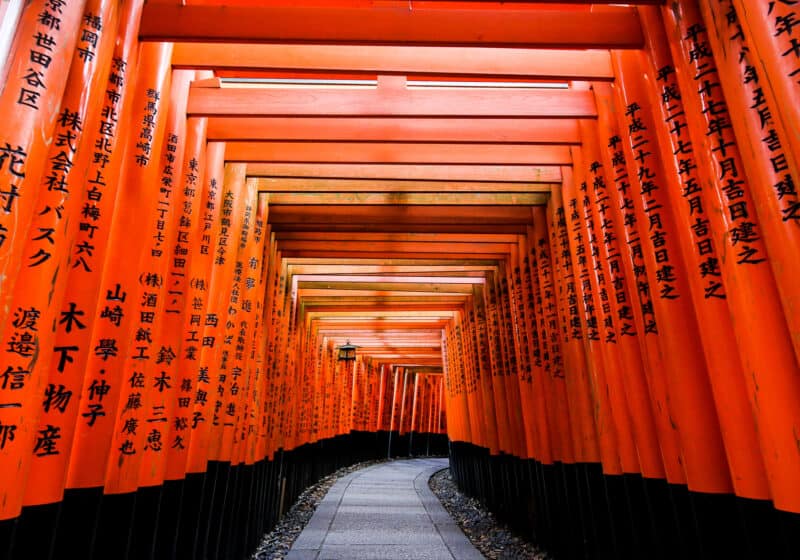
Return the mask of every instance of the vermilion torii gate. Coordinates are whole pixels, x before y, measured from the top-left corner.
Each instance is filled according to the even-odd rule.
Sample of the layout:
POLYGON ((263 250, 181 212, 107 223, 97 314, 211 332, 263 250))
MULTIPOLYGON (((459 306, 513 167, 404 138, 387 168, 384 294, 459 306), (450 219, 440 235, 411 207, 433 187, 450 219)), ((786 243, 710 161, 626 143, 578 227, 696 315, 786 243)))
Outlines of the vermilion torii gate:
POLYGON ((0 540, 5 557, 243 558, 304 488, 336 467, 368 458, 446 451, 457 483, 561 558, 797 557, 800 507, 800 370, 798 141, 800 74, 797 4, 791 0, 680 0, 667 4, 331 0, 327 1, 11 0, 0 4, 0 540), (337 361, 336 348, 349 341, 359 347, 355 362, 337 361))

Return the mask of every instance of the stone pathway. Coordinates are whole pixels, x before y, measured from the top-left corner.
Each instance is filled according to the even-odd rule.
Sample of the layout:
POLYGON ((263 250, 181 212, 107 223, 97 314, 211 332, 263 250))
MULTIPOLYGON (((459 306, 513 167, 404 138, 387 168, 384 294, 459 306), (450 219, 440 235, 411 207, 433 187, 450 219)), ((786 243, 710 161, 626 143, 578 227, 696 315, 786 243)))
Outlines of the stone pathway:
POLYGON ((484 557, 475 549, 429 489, 428 480, 433 473, 448 466, 447 459, 411 459, 379 464, 347 475, 333 485, 287 555, 286 560, 399 560, 403 559, 424 560, 480 560, 484 557))

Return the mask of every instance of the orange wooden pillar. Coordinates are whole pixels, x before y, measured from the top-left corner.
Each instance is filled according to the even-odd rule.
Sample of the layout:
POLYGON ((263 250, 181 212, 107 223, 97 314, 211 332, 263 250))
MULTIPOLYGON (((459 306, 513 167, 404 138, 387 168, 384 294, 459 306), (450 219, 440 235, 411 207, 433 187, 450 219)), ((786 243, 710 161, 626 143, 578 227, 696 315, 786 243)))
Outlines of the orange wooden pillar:
MULTIPOLYGON (((764 3, 751 0, 733 0, 725 13, 725 23, 737 24, 728 40, 736 40, 740 26, 754 61, 757 65, 756 73, 764 79, 759 83, 771 106, 775 108, 773 118, 783 132, 781 140, 793 157, 795 166, 800 162, 800 139, 797 134, 797 128, 800 121, 800 44, 796 36, 798 8, 794 0, 778 0, 764 3)), ((711 7, 703 7, 708 15, 711 7)), ((727 3, 719 3, 721 8, 727 3)))
POLYGON ((500 332, 506 371, 505 377, 509 424, 513 438, 514 454, 521 459, 528 456, 519 382, 525 359, 520 357, 522 353, 518 334, 525 328, 516 303, 515 282, 513 276, 514 268, 510 260, 500 262, 498 274, 495 275, 495 298, 497 307, 501 310, 502 316, 500 332))
MULTIPOLYGON (((13 433, 18 449, 27 449, 6 467, 15 488, 14 499, 4 500, 8 508, 19 508, 21 499, 25 506, 59 502, 63 495, 65 473, 70 451, 77 403, 72 397, 80 391, 82 372, 71 370, 67 376, 62 374, 66 365, 55 350, 55 323, 61 331, 87 330, 87 313, 73 301, 64 302, 73 242, 76 234, 87 171, 91 158, 91 142, 99 121, 104 87, 111 61, 111 46, 116 37, 118 18, 117 9, 108 2, 93 1, 86 8, 99 17, 106 30, 83 26, 82 33, 94 33, 95 46, 87 45, 92 53, 91 59, 76 49, 70 70, 47 162, 48 177, 42 179, 29 232, 19 232, 19 237, 27 237, 22 265, 17 274, 13 292, 12 316, 6 318, 2 344, 4 349, 19 349, 15 353, 5 352, 3 393, 22 404, 7 411, 16 417, 12 421, 0 415, 0 423, 17 426, 13 433), (25 333, 31 334, 30 352, 23 352, 25 333), (59 187, 50 189, 48 183, 57 180, 59 187)), ((34 551, 42 536, 28 540, 29 532, 23 527, 17 538, 22 546, 34 551)), ((81 41, 77 48, 88 49, 81 41)))
MULTIPOLYGON (((53 162, 47 161, 73 56, 77 43, 81 18, 84 10, 85 0, 60 3, 54 8, 45 0, 28 3, 21 16, 7 64, 7 71, 0 100, 0 177, 0 329, 4 328, 8 314, 13 312, 11 305, 18 271, 23 261, 28 229, 36 207, 39 191, 45 172, 53 162)), ((16 431, 12 412, 16 407, 4 408, 3 425, 16 431)), ((16 499, 8 503, 8 511, 0 510, 0 519, 16 516, 16 499)), ((32 435, 24 436, 20 430, 18 443, 28 440, 32 435)), ((12 446, 5 453, 5 444, 0 454, 10 457, 12 446)), ((22 345, 26 340, 25 333, 21 331, 22 345)), ((17 404, 12 396, 9 405, 17 404)))
POLYGON ((733 484, 737 495, 757 499, 769 499, 769 490, 761 455, 752 451, 758 447, 755 423, 747 421, 750 413, 744 375, 738 353, 730 351, 736 344, 722 278, 721 263, 710 231, 707 211, 702 202, 702 184, 695 161, 699 153, 691 149, 693 144, 698 151, 702 145, 692 143, 686 130, 680 128, 688 119, 674 72, 671 58, 658 11, 648 9, 642 13, 651 56, 641 56, 645 89, 654 118, 653 126, 661 151, 661 159, 665 173, 666 190, 677 225, 682 223, 677 232, 686 265, 695 313, 702 328, 700 334, 721 426, 727 456, 733 476, 733 484))
POLYGON ((210 456, 212 429, 216 414, 215 405, 220 384, 220 364, 223 354, 231 290, 234 283, 237 244, 241 235, 246 200, 244 166, 240 164, 226 164, 221 190, 219 216, 220 229, 214 256, 214 264, 203 326, 202 347, 192 412, 192 436, 190 440, 187 473, 203 473, 210 456))
MULTIPOLYGON (((175 348, 165 344, 162 336, 167 306, 167 278, 169 270, 169 242, 173 237, 176 192, 173 198, 173 190, 181 184, 176 171, 182 169, 185 143, 185 102, 193 72, 175 71, 169 93, 165 90, 161 93, 168 103, 163 143, 148 154, 145 147, 138 148, 141 155, 158 162, 160 188, 149 220, 143 223, 148 237, 138 268, 137 285, 130 295, 134 300, 133 341, 128 348, 121 374, 125 384, 120 395, 121 406, 118 411, 112 441, 112 453, 106 469, 105 491, 109 494, 123 494, 133 492, 138 488, 140 468, 145 455, 149 455, 151 451, 160 458, 168 431, 169 418, 165 413, 164 396, 174 385, 174 364, 178 358, 175 348)), ((157 94, 151 91, 151 99, 157 94)))
MULTIPOLYGON (((496 309, 487 309, 486 294, 488 287, 475 285, 473 289, 473 319, 475 327, 475 346, 474 351, 478 352, 478 364, 480 368, 480 379, 483 392, 483 404, 484 418, 494 418, 496 422, 496 450, 506 453, 513 453, 512 435, 509 423, 507 399, 499 336, 497 329, 498 320, 495 315, 496 309)), ((493 279, 490 275, 486 283, 492 283, 493 279)), ((490 447, 493 453, 495 448, 490 447)))
POLYGON ((520 361, 520 369, 518 379, 522 417, 527 459, 537 459, 540 454, 541 440, 538 432, 537 413, 535 409, 534 378, 544 374, 541 355, 541 342, 536 325, 534 293, 529 267, 527 236, 519 236, 518 244, 512 251, 512 259, 515 301, 520 328, 518 344, 520 361))
POLYGON ((138 318, 135 297, 141 271, 139 257, 144 251, 144 244, 129 248, 130 233, 155 214, 158 204, 158 192, 149 187, 157 183, 160 169, 159 162, 166 120, 171 48, 167 45, 154 44, 143 46, 137 69, 139 76, 132 99, 131 127, 121 132, 125 134, 126 147, 113 217, 111 221, 99 297, 94 319, 88 359, 79 408, 81 420, 76 430, 74 445, 68 473, 68 487, 81 488, 103 486, 107 462, 112 454, 123 451, 111 448, 119 399, 123 388, 131 382, 123 377, 123 366, 135 337, 134 323, 138 318), (139 148, 141 134, 153 139, 139 148))
POLYGON ((624 314, 619 317, 629 322, 633 318, 640 347, 654 412, 663 461, 668 481, 673 484, 685 484, 686 480, 682 462, 682 451, 678 442, 677 428, 671 419, 670 395, 665 375, 665 369, 658 342, 659 336, 643 259, 632 201, 630 197, 631 180, 613 112, 610 85, 595 83, 593 88, 599 110, 597 127, 586 125, 590 134, 593 129, 597 134, 601 150, 601 160, 606 170, 608 184, 606 209, 611 211, 611 224, 619 241, 620 259, 628 285, 627 299, 619 289, 617 299, 624 314), (624 305, 629 302, 629 309, 624 305))
POLYGON ((478 309, 480 300, 482 296, 478 287, 473 287, 473 294, 465 314, 465 360, 470 362, 470 373, 473 380, 473 389, 474 406, 471 405, 471 411, 480 411, 482 416, 472 412, 473 420, 479 428, 474 432, 480 434, 480 446, 488 448, 492 454, 497 454, 501 449, 501 420, 495 407, 494 392, 492 377, 491 351, 488 345, 485 324, 481 322, 478 309))
POLYGON ((215 393, 209 445, 208 460, 230 463, 233 450, 237 415, 241 413, 243 406, 240 395, 244 392, 243 387, 248 383, 245 350, 248 339, 251 333, 253 316, 252 301, 246 298, 249 264, 250 258, 258 260, 258 255, 262 249, 253 240, 253 232, 258 202, 258 195, 255 181, 247 180, 241 195, 244 199, 241 230, 232 240, 230 257, 233 261, 233 281, 228 292, 224 313, 225 319, 225 326, 221 350, 218 363, 212 366, 219 372, 215 393))
POLYGON ((667 35, 673 42, 671 46, 677 81, 683 96, 683 105, 688 117, 688 128, 696 151, 704 156, 697 159, 698 172, 708 186, 702 199, 708 210, 709 228, 720 251, 730 255, 721 265, 737 346, 744 370, 748 393, 757 428, 773 501, 779 509, 798 512, 798 488, 791 482, 800 454, 790 440, 790 434, 795 432, 800 408, 796 375, 798 366, 768 258, 769 253, 764 243, 760 219, 756 215, 749 182, 744 175, 742 160, 729 120, 723 120, 728 114, 721 87, 707 87, 720 82, 711 50, 697 54, 703 46, 710 47, 700 15, 693 6, 678 3, 680 18, 665 14, 667 35), (715 107, 715 115, 710 114, 708 107, 715 107), (706 87, 697 88, 698 81, 706 87))
MULTIPOLYGON (((166 480, 178 480, 185 477, 189 445, 198 423, 194 421, 192 405, 203 379, 200 371, 202 350, 208 339, 203 336, 207 320, 208 299, 211 288, 213 264, 220 225, 219 218, 224 172, 224 143, 213 142, 205 144, 205 123, 200 119, 190 119, 187 123, 187 140, 185 158, 186 187, 200 198, 200 205, 191 204, 191 216, 188 220, 189 231, 179 228, 177 234, 181 242, 175 245, 182 252, 185 247, 189 257, 183 267, 175 269, 174 273, 185 275, 176 277, 182 281, 183 309, 180 315, 181 325, 175 329, 180 336, 178 369, 175 381, 176 389, 172 395, 171 413, 172 419, 168 439, 166 480)), ((175 258, 184 258, 176 253, 175 258)))
POLYGON ((535 325, 534 329, 538 334, 540 358, 542 366, 542 374, 533 378, 533 389, 540 454, 537 458, 543 465, 549 465, 555 460, 562 460, 564 448, 572 449, 570 419, 567 409, 559 410, 555 386, 563 383, 563 359, 561 351, 551 254, 549 236, 547 231, 546 214, 544 208, 535 207, 532 214, 533 225, 528 231, 529 246, 528 255, 528 264, 534 300, 535 325))
POLYGON ((579 149, 573 149, 573 166, 577 169, 562 167, 562 184, 561 193, 564 212, 564 225, 574 278, 575 293, 572 305, 578 309, 578 321, 575 325, 576 330, 580 329, 583 349, 586 356, 592 415, 597 432, 599 451, 604 473, 610 475, 622 475, 621 455, 628 459, 633 455, 633 464, 636 465, 635 454, 630 448, 631 441, 620 440, 619 434, 624 434, 627 427, 627 406, 624 402, 614 402, 613 409, 610 400, 612 391, 606 379, 606 369, 612 364, 604 355, 601 336, 603 313, 596 282, 592 282, 590 235, 594 235, 582 229, 580 223, 585 221, 583 201, 578 198, 584 196, 583 190, 586 186, 582 170, 583 161, 579 149))
POLYGON ((724 1, 715 3, 704 3, 700 6, 717 67, 719 80, 727 103, 733 108, 728 114, 735 133, 742 163, 775 278, 796 356, 800 358, 800 287, 796 281, 800 268, 796 255, 800 252, 800 196, 796 188, 800 181, 800 142, 797 138, 799 112, 795 106, 784 105, 792 91, 796 103, 800 82, 800 51, 796 40, 790 36, 798 16, 798 10, 779 1, 767 9, 767 19, 759 22, 742 21, 735 6, 739 6, 745 15, 755 16, 762 8, 753 3, 724 1), (769 69, 776 64, 774 53, 761 58, 764 38, 776 46, 783 42, 780 63, 794 64, 795 79, 782 78, 769 69), (764 27, 773 27, 776 32, 769 38, 764 35, 764 27))
POLYGON ((622 144, 631 174, 631 195, 654 309, 669 383, 674 396, 672 408, 678 426, 689 488, 698 491, 727 493, 732 488, 710 385, 691 304, 685 267, 677 238, 675 225, 663 185, 666 178, 659 160, 651 117, 642 107, 642 91, 633 80, 626 80, 619 66, 620 84, 616 89, 617 119, 627 132, 622 134, 622 144))
POLYGON ((594 267, 598 275, 598 288, 600 275, 604 276, 604 285, 600 288, 602 307, 607 308, 603 322, 607 341, 610 336, 609 328, 613 329, 615 342, 619 355, 619 367, 607 370, 608 375, 617 375, 623 387, 632 420, 632 432, 635 443, 641 473, 645 478, 662 479, 665 475, 654 417, 651 395, 643 365, 638 334, 643 330, 635 318, 637 308, 634 304, 620 248, 620 239, 609 201, 607 176, 597 143, 597 124, 584 121, 580 123, 583 159, 587 188, 586 193, 592 209, 587 218, 587 229, 584 233, 588 236, 590 232, 595 236, 597 249, 591 249, 595 259, 594 267), (589 220, 594 225, 588 230, 589 220))
POLYGON ((564 365, 563 369, 566 401, 564 404, 569 406, 575 462, 581 463, 600 463, 599 445, 591 400, 586 360, 582 343, 582 334, 575 274, 572 269, 571 254, 560 186, 554 186, 551 198, 548 202, 548 230, 551 237, 551 257, 553 261, 554 282, 556 286, 559 316, 559 324, 564 365))

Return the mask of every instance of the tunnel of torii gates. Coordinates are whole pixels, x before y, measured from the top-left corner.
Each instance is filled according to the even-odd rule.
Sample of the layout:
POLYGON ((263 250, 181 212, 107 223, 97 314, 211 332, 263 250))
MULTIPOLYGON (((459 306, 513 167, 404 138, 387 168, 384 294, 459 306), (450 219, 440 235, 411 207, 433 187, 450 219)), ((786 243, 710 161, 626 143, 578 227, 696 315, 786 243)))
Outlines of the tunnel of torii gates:
POLYGON ((641 0, 640 5, 458 2, 152 0, 2 0, 0 44, 0 551, 12 558, 245 558, 306 486, 343 465, 370 458, 448 453, 456 483, 560 558, 798 558, 800 534, 800 175, 800 8, 797 0, 641 0), (356 361, 339 361, 337 350, 348 341, 358 347, 356 361))

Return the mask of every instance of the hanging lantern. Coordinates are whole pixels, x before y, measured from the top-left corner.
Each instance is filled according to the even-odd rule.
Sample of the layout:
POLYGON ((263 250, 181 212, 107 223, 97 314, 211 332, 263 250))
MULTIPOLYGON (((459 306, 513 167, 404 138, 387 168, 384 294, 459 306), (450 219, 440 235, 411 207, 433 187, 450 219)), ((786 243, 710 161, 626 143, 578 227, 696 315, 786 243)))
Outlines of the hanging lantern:
POLYGON ((354 361, 356 358, 356 352, 357 346, 351 344, 349 340, 346 343, 338 348, 338 361, 354 361))

